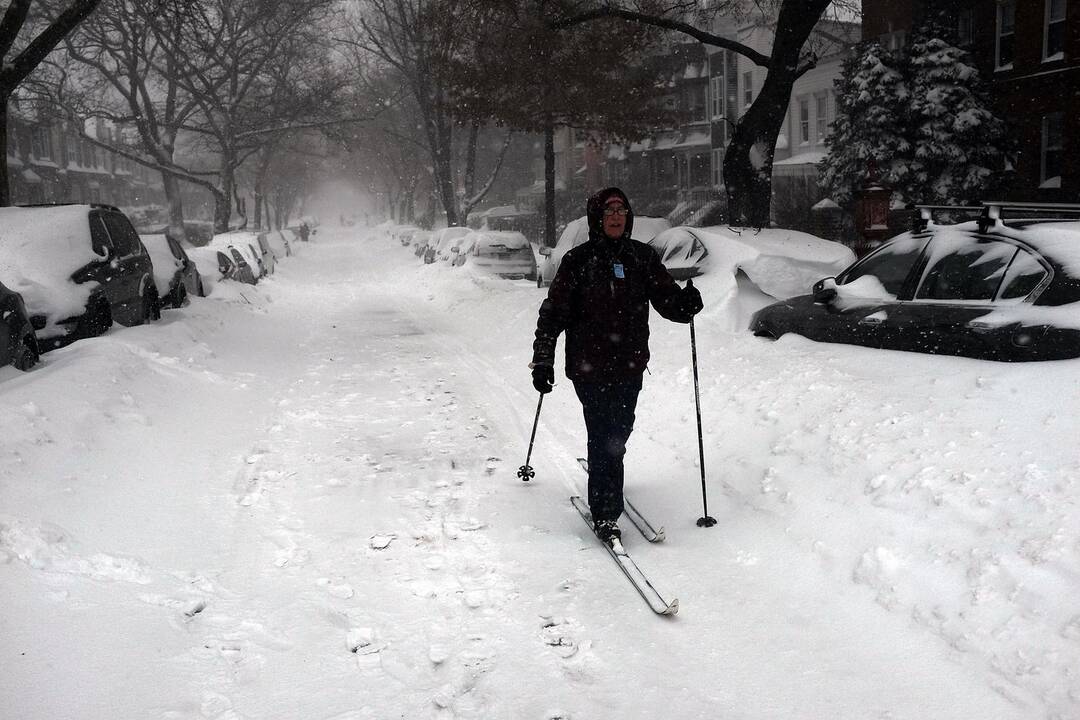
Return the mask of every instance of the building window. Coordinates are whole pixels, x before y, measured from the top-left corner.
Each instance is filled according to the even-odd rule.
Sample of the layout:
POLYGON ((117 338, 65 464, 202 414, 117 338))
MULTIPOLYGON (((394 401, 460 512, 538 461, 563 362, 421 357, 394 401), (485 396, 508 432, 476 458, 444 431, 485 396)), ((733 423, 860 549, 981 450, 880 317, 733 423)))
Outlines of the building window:
POLYGON ((708 119, 707 112, 707 106, 706 87, 702 85, 698 85, 687 89, 688 116, 692 122, 706 121, 708 119))
POLYGON ((727 87, 726 98, 725 116, 733 122, 738 118, 738 92, 737 55, 732 51, 725 51, 726 58, 725 65, 726 87, 727 87))
POLYGON ((816 113, 815 117, 816 127, 816 139, 818 143, 824 143, 828 132, 828 96, 824 94, 815 96, 816 113))
POLYGON ((36 126, 31 129, 31 151, 34 158, 42 160, 50 160, 53 158, 51 136, 48 127, 36 126))
POLYGON ((753 90, 753 72, 745 72, 743 75, 743 106, 744 112, 753 102, 754 97, 753 90))
POLYGON ((974 9, 966 9, 957 11, 957 40, 959 45, 964 46, 970 45, 974 39, 974 9))
POLYGON ((797 100, 799 112, 799 134, 800 144, 808 144, 810 137, 809 104, 807 99, 803 98, 797 100))
POLYGON ((997 69, 1008 69, 1012 67, 1014 55, 1015 20, 1015 0, 1006 0, 998 4, 997 11, 997 50, 996 65, 997 69))
POLYGON ((714 187, 720 187, 722 183, 724 153, 722 149, 714 148, 712 151, 712 182, 714 187))
POLYGON ((1064 113, 1058 112, 1043 117, 1042 124, 1041 175, 1040 188, 1059 188, 1061 184, 1064 113))
POLYGON ((1044 54, 1043 59, 1047 61, 1060 59, 1064 57, 1065 23, 1066 15, 1066 0, 1046 0, 1046 15, 1044 37, 1044 54))
POLYGON ((714 119, 717 119, 723 116, 723 93, 722 89, 723 77, 721 75, 710 78, 711 107, 712 106, 711 112, 714 119))
POLYGON ((66 141, 66 150, 67 162, 69 166, 79 165, 79 140, 77 136, 73 135, 68 135, 66 141))

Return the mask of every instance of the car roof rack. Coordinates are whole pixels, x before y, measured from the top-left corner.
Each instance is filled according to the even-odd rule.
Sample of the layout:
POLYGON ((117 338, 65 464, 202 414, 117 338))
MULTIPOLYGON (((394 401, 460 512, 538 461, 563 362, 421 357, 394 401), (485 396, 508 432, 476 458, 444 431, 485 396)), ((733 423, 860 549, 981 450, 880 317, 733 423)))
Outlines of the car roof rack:
POLYGON ((914 209, 918 210, 912 220, 912 230, 917 233, 926 230, 927 226, 934 218, 934 213, 964 213, 972 215, 981 214, 985 211, 983 206, 944 205, 916 204, 914 209))
POLYGON ((1073 219, 1080 218, 1080 204, 1069 203, 1012 202, 1008 201, 984 201, 982 204, 984 212, 979 221, 981 231, 985 232, 990 226, 1000 220, 1011 219, 1073 219), (1011 214, 1012 218, 1005 218, 1006 213, 1011 214))

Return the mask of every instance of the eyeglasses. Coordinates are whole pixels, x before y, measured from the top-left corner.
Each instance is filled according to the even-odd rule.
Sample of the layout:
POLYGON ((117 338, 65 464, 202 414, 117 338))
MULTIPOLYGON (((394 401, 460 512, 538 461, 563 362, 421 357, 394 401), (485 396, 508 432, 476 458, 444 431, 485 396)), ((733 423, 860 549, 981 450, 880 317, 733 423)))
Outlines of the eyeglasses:
POLYGON ((615 206, 613 207, 605 207, 603 212, 604 216, 612 216, 617 215, 622 216, 626 216, 629 212, 627 208, 623 206, 615 206))

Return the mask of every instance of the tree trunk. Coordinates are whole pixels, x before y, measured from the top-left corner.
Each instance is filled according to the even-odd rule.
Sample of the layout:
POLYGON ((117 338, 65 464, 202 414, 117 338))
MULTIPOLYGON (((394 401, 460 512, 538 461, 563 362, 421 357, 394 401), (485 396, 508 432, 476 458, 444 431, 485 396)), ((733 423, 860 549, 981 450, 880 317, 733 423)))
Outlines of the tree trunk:
POLYGON ((163 170, 161 174, 164 191, 168 208, 168 231, 174 238, 181 239, 187 237, 184 227, 183 204, 179 181, 175 175, 163 170))
POLYGON ((11 205, 11 195, 9 181, 9 175, 7 163, 8 131, 8 102, 10 98, 10 91, 3 89, 0 93, 0 145, 5 155, 4 160, 0 167, 0 207, 5 207, 11 205))
MULTIPOLYGON (((470 202, 475 194, 476 159, 480 128, 480 124, 474 121, 470 127, 467 145, 465 163, 464 186, 464 195, 466 203, 470 202)), ((467 216, 468 208, 463 208, 462 213, 463 217, 461 219, 463 223, 467 221, 467 216)))
POLYGON ((553 120, 550 116, 546 119, 544 132, 545 136, 544 158, 545 176, 545 195, 544 210, 545 220, 542 244, 547 247, 554 247, 556 243, 555 234, 556 230, 555 195, 555 162, 554 139, 555 128, 553 120))
POLYGON ((802 47, 831 0, 784 0, 775 25, 776 31, 767 74, 760 93, 737 124, 724 158, 723 173, 728 202, 729 221, 759 228, 766 226, 770 220, 771 194, 771 178, 776 139, 785 120, 794 82, 801 75, 798 69, 802 47))
POLYGON ((228 232, 232 211, 232 191, 234 184, 234 166, 229 158, 223 158, 221 168, 221 174, 218 187, 212 189, 215 201, 215 210, 214 215, 215 233, 223 233, 228 232))

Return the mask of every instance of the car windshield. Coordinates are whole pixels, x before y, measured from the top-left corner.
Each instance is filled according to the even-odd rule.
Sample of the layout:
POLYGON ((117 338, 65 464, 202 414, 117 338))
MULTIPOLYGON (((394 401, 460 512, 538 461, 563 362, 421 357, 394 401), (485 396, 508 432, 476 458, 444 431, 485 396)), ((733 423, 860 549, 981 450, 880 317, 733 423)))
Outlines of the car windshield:
POLYGON ((928 241, 926 236, 905 235, 895 239, 852 267, 838 278, 838 284, 851 286, 849 290, 869 290, 877 288, 893 297, 900 297, 906 281, 928 241))

